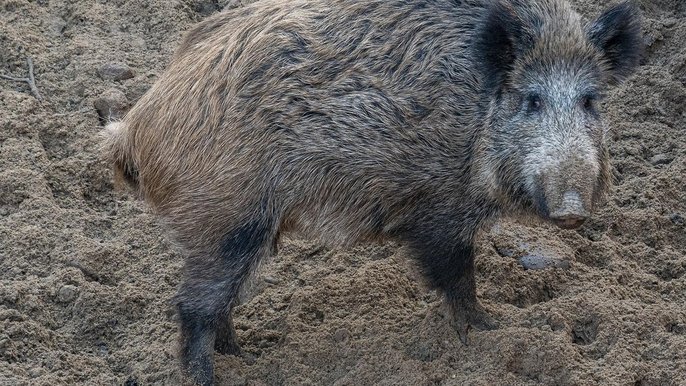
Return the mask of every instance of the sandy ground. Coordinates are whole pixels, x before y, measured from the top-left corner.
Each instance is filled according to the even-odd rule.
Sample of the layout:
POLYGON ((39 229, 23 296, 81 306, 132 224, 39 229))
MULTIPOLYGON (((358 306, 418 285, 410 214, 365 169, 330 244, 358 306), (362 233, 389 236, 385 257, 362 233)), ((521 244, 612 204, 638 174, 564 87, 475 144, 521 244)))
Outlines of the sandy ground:
MULTIPOLYGON (((437 293, 427 290, 403 247, 392 244, 331 251, 312 242, 287 239, 275 260, 261 271, 263 277, 236 312, 239 341, 252 359, 216 356, 217 376, 221 384, 452 385, 686 385, 686 4, 683 0, 642 0, 648 53, 638 73, 611 95, 605 107, 614 132, 611 148, 616 185, 609 203, 578 231, 565 231, 546 226, 502 222, 480 240, 478 262, 479 297, 502 324, 497 331, 472 333, 470 346, 462 346, 450 328, 437 293), (525 271, 517 260, 528 253, 563 259, 569 267, 525 271)), ((145 205, 124 192, 114 190, 108 168, 98 157, 96 135, 102 127, 92 103, 108 89, 117 89, 134 103, 164 69, 184 29, 224 6, 223 1, 0 0, 0 73, 25 77, 27 56, 33 57, 37 84, 45 100, 38 102, 25 84, 0 80, 0 385, 140 385, 177 383, 175 347, 177 330, 174 313, 168 302, 179 282, 181 257, 174 252, 145 205), (115 81, 98 73, 102 65, 120 62, 134 70, 133 78, 115 81)), ((579 9, 590 16, 604 6, 589 0, 576 0, 579 9)))

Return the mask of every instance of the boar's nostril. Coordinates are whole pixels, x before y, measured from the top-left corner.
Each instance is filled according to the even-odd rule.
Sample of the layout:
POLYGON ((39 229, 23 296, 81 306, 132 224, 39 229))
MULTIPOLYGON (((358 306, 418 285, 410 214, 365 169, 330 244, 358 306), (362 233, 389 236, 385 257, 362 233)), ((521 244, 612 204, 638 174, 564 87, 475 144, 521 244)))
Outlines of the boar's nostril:
POLYGON ((568 191, 563 196, 562 202, 560 206, 550 213, 550 219, 558 226, 565 229, 572 229, 577 228, 582 225, 584 221, 588 218, 589 214, 584 207, 583 202, 579 194, 574 191, 568 191))

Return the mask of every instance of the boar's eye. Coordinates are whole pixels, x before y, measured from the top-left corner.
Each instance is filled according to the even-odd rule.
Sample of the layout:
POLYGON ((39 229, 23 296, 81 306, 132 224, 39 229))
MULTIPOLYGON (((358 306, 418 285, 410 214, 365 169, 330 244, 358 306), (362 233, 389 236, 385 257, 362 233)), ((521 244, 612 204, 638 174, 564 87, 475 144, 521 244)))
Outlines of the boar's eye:
POLYGON ((596 104, 596 99, 598 98, 594 95, 589 94, 582 97, 582 100, 581 100, 584 110, 590 113, 591 113, 595 114, 596 110, 595 108, 596 104))
POLYGON ((527 98, 526 100, 527 110, 528 113, 534 113, 539 112, 542 108, 542 100, 539 94, 530 94, 527 98))

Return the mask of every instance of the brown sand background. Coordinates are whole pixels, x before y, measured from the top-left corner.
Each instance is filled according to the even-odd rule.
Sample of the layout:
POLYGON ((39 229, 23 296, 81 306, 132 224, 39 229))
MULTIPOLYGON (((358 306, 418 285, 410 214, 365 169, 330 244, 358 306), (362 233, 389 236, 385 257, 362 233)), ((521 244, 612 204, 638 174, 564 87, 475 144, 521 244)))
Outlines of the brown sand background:
MULTIPOLYGON (((286 239, 276 259, 264 268, 256 285, 236 312, 239 341, 252 359, 216 355, 217 380, 226 385, 299 385, 303 384, 378 385, 686 385, 686 2, 681 0, 641 0, 648 51, 639 72, 609 96, 606 116, 614 128, 611 148, 616 186, 607 206, 579 231, 562 231, 546 225, 522 225, 505 220, 482 238, 478 258, 478 292, 486 307, 502 321, 500 330, 471 333, 471 346, 462 346, 448 324, 438 295, 426 288, 403 248, 391 244, 333 251, 311 242, 286 239), (569 269, 524 270, 516 259, 528 253, 568 260, 569 269)), ((147 90, 167 64, 184 29, 225 6, 225 1, 0 0, 0 73, 25 77, 27 55, 35 60, 37 84, 45 99, 39 103, 24 84, 0 80, 0 385, 140 385, 177 383, 175 352, 177 330, 174 313, 168 302, 179 281, 181 257, 170 248, 149 209, 126 193, 113 190, 110 171, 98 157, 96 133, 102 128, 92 102, 110 88, 122 91, 133 103, 147 90), (135 71, 135 78, 121 81, 103 80, 96 74, 100 65, 122 61, 135 71)), ((605 1, 575 0, 580 12, 591 16, 604 7, 605 1)))

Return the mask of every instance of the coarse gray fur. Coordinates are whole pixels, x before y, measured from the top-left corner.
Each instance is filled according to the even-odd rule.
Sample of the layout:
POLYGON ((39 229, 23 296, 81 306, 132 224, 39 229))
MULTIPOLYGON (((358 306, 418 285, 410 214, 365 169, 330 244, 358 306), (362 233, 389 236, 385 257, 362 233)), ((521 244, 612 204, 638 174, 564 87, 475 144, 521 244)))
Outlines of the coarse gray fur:
POLYGON ((579 226, 606 192, 610 183, 606 131, 596 104, 609 87, 628 77, 638 63, 641 44, 637 10, 627 2, 615 5, 591 23, 585 21, 563 0, 311 0, 264 0, 212 16, 187 33, 167 70, 121 121, 108 126, 104 148, 119 175, 132 184, 160 216, 187 257, 184 280, 176 298, 181 320, 181 363, 189 381, 205 385, 213 382, 212 351, 239 354, 230 313, 241 284, 261 259, 274 253, 280 234, 294 230, 333 246, 392 239, 404 242, 413 250, 430 283, 442 291, 453 310, 455 328, 464 342, 470 326, 488 330, 497 326, 475 298, 473 239, 478 229, 501 214, 534 214, 566 228, 579 226))

